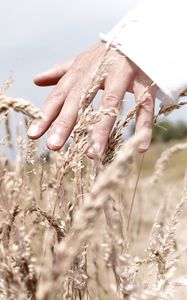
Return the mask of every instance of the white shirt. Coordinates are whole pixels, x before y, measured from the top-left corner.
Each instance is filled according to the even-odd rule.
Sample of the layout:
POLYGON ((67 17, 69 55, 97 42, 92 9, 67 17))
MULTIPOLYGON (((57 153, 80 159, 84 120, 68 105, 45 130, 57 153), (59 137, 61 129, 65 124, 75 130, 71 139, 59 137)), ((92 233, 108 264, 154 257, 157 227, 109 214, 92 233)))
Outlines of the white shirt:
POLYGON ((101 34, 101 39, 107 42, 111 42, 113 44, 122 52, 127 56, 137 65, 156 83, 159 88, 156 98, 160 99, 165 106, 176 103, 181 93, 187 89, 187 4, 187 0, 143 0, 131 11, 107 34, 101 34))

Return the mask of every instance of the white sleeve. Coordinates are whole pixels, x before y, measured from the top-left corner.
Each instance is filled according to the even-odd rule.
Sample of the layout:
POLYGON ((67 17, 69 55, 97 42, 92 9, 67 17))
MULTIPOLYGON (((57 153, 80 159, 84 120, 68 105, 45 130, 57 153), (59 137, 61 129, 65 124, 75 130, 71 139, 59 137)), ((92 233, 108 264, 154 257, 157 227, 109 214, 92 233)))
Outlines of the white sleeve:
POLYGON ((161 100, 164 105, 168 105, 176 103, 181 93, 187 89, 187 41, 186 37, 187 21, 187 0, 145 0, 139 2, 139 4, 122 19, 119 24, 115 27, 107 34, 100 34, 101 39, 107 42, 111 42, 113 44, 123 53, 127 56, 137 65, 156 83, 159 88, 157 98, 161 100))

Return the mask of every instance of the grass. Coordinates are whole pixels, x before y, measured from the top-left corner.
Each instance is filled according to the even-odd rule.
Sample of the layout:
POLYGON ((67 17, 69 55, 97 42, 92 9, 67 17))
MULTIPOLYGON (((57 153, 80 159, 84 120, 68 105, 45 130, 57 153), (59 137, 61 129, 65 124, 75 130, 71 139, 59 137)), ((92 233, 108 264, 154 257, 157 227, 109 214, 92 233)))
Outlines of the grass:
MULTIPOLYGON (((30 117, 41 117, 40 111, 27 101, 7 97, 5 87, 1 92, 0 109, 5 127, 7 147, 11 147, 12 138, 16 140, 19 151, 14 162, 9 161, 7 157, 0 157, 0 299, 35 300, 56 300, 60 299, 73 300, 83 299, 102 300, 113 299, 122 300, 185 299, 186 287, 185 267, 187 262, 186 249, 186 217, 187 213, 185 205, 187 198, 186 151, 183 145, 174 143, 154 145, 146 154, 141 169, 140 164, 142 156, 137 153, 137 145, 144 139, 145 131, 123 143, 122 137, 124 128, 135 115, 146 95, 146 91, 138 103, 117 126, 111 136, 106 156, 103 161, 91 161, 86 156, 86 152, 92 141, 90 137, 93 127, 104 114, 115 114, 115 111, 93 111, 87 105, 87 101, 94 90, 94 86, 98 85, 100 77, 98 71, 91 87, 83 95, 77 124, 74 130, 72 144, 65 150, 50 154, 50 159, 46 160, 45 155, 40 150, 36 142, 26 140, 21 130, 17 129, 17 136, 13 138, 9 125, 9 111, 13 109, 30 117), (165 160, 160 162, 154 171, 155 163, 166 148, 171 149, 164 153, 165 160), (158 179, 153 181, 156 173, 158 179), (178 153, 171 155, 177 149, 178 153)), ((28 125, 28 119, 25 123, 25 130, 28 125)))
MULTIPOLYGON (((160 157, 162 152, 168 148, 172 147, 173 146, 179 142, 177 141, 173 140, 167 143, 161 143, 153 144, 147 152, 145 156, 144 162, 142 170, 142 176, 150 176, 153 172, 156 160, 160 157)), ((180 152, 180 153, 173 156, 170 163, 165 171, 165 180, 169 181, 170 182, 177 179, 177 180, 181 180, 183 178, 186 166, 187 166, 186 156, 186 152, 184 151, 185 152, 180 152)), ((181 143, 186 143, 187 139, 183 139, 181 143)))

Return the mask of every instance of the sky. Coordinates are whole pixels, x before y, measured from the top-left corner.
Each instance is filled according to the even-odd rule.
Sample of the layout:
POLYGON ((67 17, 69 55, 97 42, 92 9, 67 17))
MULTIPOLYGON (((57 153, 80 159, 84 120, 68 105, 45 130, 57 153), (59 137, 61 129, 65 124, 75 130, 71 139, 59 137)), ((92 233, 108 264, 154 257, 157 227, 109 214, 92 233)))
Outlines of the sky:
POLYGON ((138 0, 132 0, 128 1, 122 0, 113 1, 107 0, 96 0, 92 1, 84 0, 70 0, 66 1, 60 0, 34 0, 30 1, 20 0, 0 0, 0 18, 1 22, 0 31, 0 81, 4 80, 12 70, 15 83, 11 91, 11 95, 24 97, 30 99, 38 104, 47 93, 47 90, 35 87, 32 82, 32 79, 35 74, 69 58, 73 57, 89 48, 99 40, 98 36, 100 32, 107 32, 138 0))
MULTIPOLYGON (((22 97, 32 101, 37 105, 41 107, 51 88, 41 88, 34 85, 32 79, 34 75, 48 68, 69 58, 73 57, 89 48, 98 41, 100 32, 106 32, 112 28, 136 3, 139 0, 96 0, 92 1, 84 0, 33 0, 29 1, 21 0, 0 0, 0 82, 6 79, 12 71, 14 83, 8 94, 17 97, 22 97)), ((173 113, 169 118, 173 120, 185 119, 187 109, 183 109, 182 111, 173 113)))

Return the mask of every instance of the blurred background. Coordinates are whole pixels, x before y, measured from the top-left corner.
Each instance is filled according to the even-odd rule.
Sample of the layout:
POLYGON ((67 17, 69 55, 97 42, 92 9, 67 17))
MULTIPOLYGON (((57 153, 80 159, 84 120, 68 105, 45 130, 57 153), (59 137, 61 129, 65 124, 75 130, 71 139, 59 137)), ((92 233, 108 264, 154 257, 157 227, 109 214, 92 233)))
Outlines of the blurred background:
MULTIPOLYGON (((34 0, 30 1, 20 0, 0 0, 1 7, 0 12, 0 18, 1 22, 0 31, 0 82, 4 81, 12 71, 14 81, 15 81, 9 92, 10 95, 17 97, 22 97, 32 101, 37 105, 41 107, 51 88, 41 88, 34 85, 32 79, 34 75, 49 68, 54 65, 72 57, 87 49, 99 40, 99 32, 106 32, 112 28, 139 0, 101 0, 88 1, 84 0, 70 0, 66 1, 58 0, 34 0)), ((174 122, 181 120, 186 122, 187 107, 183 107, 180 111, 175 111, 167 117, 167 120, 174 122)), ((126 110, 134 103, 132 95, 128 99, 126 106, 126 110)))
POLYGON ((35 87, 32 81, 33 76, 37 73, 47 69, 55 64, 62 62, 67 59, 75 56, 81 52, 86 50, 99 40, 99 32, 108 32, 138 0, 130 0, 126 1, 122 0, 113 1, 105 0, 100 1, 96 0, 92 1, 82 0, 77 1, 73 0, 64 1, 60 0, 34 0, 30 1, 20 0, 1 0, 0 18, 1 22, 0 31, 0 81, 4 81, 12 70, 15 83, 11 90, 11 95, 23 97, 30 99, 38 105, 43 102, 48 93, 49 89, 35 87))

